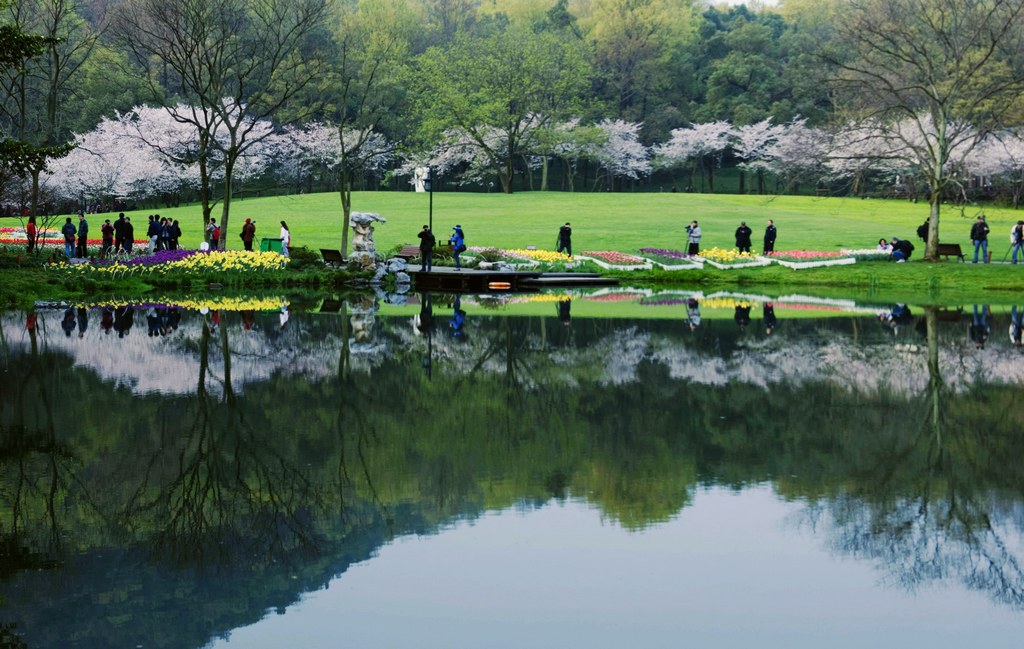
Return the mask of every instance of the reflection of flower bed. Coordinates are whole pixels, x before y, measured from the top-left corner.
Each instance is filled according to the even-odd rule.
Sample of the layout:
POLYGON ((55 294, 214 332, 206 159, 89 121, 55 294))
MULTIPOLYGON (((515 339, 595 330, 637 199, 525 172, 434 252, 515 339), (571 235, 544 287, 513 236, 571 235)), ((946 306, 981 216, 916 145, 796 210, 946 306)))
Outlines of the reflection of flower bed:
POLYGON ((614 251, 583 251, 583 255, 595 258, 611 264, 622 265, 638 265, 647 263, 646 259, 637 256, 614 251))
POLYGON ((610 293, 609 294, 587 297, 585 300, 595 302, 620 302, 633 301, 640 297, 637 293, 610 293))
POLYGON ((733 309, 738 306, 743 307, 748 307, 753 306, 754 302, 746 299, 740 299, 729 297, 720 297, 716 298, 709 298, 699 302, 702 307, 710 309, 733 309))
POLYGON ((114 307, 155 308, 177 307, 193 310, 205 309, 227 311, 276 311, 288 305, 288 301, 279 296, 271 297, 225 296, 199 297, 185 296, 183 297, 161 297, 155 300, 143 302, 129 299, 119 300, 106 300, 99 302, 75 305, 92 308, 114 307))
POLYGON ((652 298, 648 299, 644 299, 640 302, 642 306, 670 306, 685 305, 689 302, 687 298, 652 298))
POLYGON ((556 303, 568 301, 572 299, 572 295, 563 294, 541 293, 542 294, 520 295, 507 299, 506 303, 511 304, 542 303, 556 303))

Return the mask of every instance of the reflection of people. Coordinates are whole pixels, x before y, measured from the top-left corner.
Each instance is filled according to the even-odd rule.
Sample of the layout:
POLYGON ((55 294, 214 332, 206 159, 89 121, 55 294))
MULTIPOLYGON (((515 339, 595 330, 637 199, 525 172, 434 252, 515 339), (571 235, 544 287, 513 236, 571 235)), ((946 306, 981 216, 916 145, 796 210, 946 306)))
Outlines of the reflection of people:
POLYGON ((423 335, 431 335, 434 323, 432 305, 432 295, 428 292, 420 292, 420 310, 419 319, 417 323, 417 328, 423 335))
POLYGON ((284 329, 287 324, 289 320, 290 316, 287 303, 283 303, 279 315, 280 328, 284 329))
POLYGON ((740 331, 744 331, 746 327, 750 322, 751 304, 741 305, 737 304, 735 307, 734 319, 740 331))
POLYGON ((453 307, 453 314, 449 324, 452 336, 455 338, 459 338, 463 336, 463 328, 466 316, 466 312, 461 309, 461 297, 456 295, 453 307))
POLYGON ((774 247, 777 235, 777 230, 773 220, 769 220, 764 235, 764 246, 763 250, 766 255, 774 251, 774 247))
POLYGON ((129 334, 133 325, 134 313, 133 307, 127 306, 116 308, 114 315, 114 328, 118 333, 118 338, 122 338, 129 334))
POLYGON ((557 301, 557 312, 559 320, 564 326, 569 327, 571 323, 571 299, 557 301))
POLYGON ((255 315, 253 310, 243 310, 241 313, 243 327, 244 331, 251 331, 253 326, 255 323, 255 315))
POLYGON ((557 240, 557 252, 563 252, 563 249, 568 257, 572 257, 571 230, 570 223, 566 222, 559 230, 557 240))
POLYGON ((740 253, 750 253, 752 243, 751 240, 752 231, 745 221, 741 221, 741 225, 735 232, 735 239, 737 248, 740 253))
POLYGON ((902 326, 909 324, 913 321, 912 314, 908 305, 904 304, 896 304, 889 311, 879 314, 879 319, 884 322, 890 325, 894 333, 902 326))
POLYGON ((981 251, 983 260, 986 264, 988 261, 988 247, 987 236, 989 232, 989 227, 985 221, 984 216, 979 215, 971 229, 970 234, 970 238, 974 246, 974 251, 973 264, 978 262, 979 249, 981 251))
POLYGON ((698 301, 694 298, 690 298, 687 302, 688 312, 688 321, 690 330, 695 331, 700 324, 701 319, 698 301))
POLYGON ((453 232, 448 242, 453 246, 453 255, 455 263, 455 267, 456 271, 461 270, 460 255, 466 250, 464 233, 460 225, 454 225, 453 232))
POLYGON ((1011 310, 1011 320, 1009 330, 1009 335, 1011 344, 1019 349, 1022 348, 1022 336, 1024 336, 1024 307, 1013 306, 1011 310))
POLYGON ((702 234, 701 228, 699 226, 697 220, 693 220, 690 224, 686 226, 688 249, 688 255, 693 256, 697 255, 699 251, 699 245, 701 240, 702 234))
POLYGON ((766 335, 771 335, 778 324, 774 310, 774 305, 769 302, 765 304, 764 302, 762 315, 766 331, 766 335))
POLYGON ((433 249, 436 244, 436 239, 428 225, 424 224, 421 230, 417 235, 420 240, 419 249, 420 249, 421 265, 420 272, 430 272, 432 269, 432 257, 433 249))
POLYGON ((62 320, 61 327, 67 337, 70 338, 76 326, 75 313, 73 308, 69 307, 65 312, 62 320))
POLYGON ((977 349, 983 349, 990 332, 989 317, 990 307, 986 304, 979 309, 979 305, 975 304, 973 310, 972 322, 969 328, 969 337, 977 349))
POLYGON ((83 338, 88 326, 88 310, 82 306, 77 309, 77 317, 78 337, 83 338))

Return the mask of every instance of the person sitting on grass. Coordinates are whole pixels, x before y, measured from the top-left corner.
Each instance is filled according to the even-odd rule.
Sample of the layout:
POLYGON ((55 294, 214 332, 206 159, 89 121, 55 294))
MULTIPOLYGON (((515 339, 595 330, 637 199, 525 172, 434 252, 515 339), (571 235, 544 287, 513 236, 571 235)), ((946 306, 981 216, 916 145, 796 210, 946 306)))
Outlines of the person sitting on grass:
POLYGON ((892 251, 892 258, 898 263, 908 261, 914 249, 913 244, 907 240, 903 240, 893 236, 891 241, 892 251))
POLYGON ((878 243, 878 250, 884 252, 890 253, 893 251, 893 247, 885 238, 881 238, 878 243))

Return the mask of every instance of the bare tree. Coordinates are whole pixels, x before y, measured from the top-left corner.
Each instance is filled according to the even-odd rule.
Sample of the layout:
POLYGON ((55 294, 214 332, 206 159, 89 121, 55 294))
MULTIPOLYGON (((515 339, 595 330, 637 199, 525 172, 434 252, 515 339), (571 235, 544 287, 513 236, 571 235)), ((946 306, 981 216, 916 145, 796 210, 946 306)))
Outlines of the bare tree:
MULTIPOLYGON (((321 56, 316 37, 326 17, 327 0, 130 0, 117 8, 113 26, 116 38, 142 72, 153 99, 166 108, 176 120, 194 126, 201 151, 207 146, 219 148, 223 158, 222 231, 227 231, 232 195, 235 164, 247 151, 272 133, 260 126, 293 100, 321 71, 321 56)), ((204 181, 204 226, 209 218, 209 175, 204 181)), ((291 120, 299 120, 312 110, 312 105, 288 112, 291 120)))
POLYGON ((937 260, 940 207, 945 190, 956 185, 959 164, 985 136, 1004 125, 1005 118, 1014 109, 1024 85, 1024 74, 1019 55, 1024 45, 1024 0, 851 0, 843 5, 834 40, 823 54, 837 69, 835 85, 847 119, 866 125, 888 144, 889 156, 901 156, 918 169, 929 190, 930 224, 925 259, 937 260))

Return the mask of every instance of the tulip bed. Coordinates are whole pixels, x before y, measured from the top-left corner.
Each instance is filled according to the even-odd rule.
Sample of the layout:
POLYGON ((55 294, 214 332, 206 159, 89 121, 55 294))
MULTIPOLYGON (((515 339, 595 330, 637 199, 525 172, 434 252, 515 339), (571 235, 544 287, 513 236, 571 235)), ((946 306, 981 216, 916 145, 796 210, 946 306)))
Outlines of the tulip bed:
POLYGON ((177 250, 160 252, 124 262, 97 261, 89 263, 70 264, 62 262, 48 266, 50 271, 64 275, 86 277, 113 277, 129 275, 156 276, 177 273, 203 275, 211 274, 220 277, 229 278, 285 269, 290 260, 275 252, 177 250))

